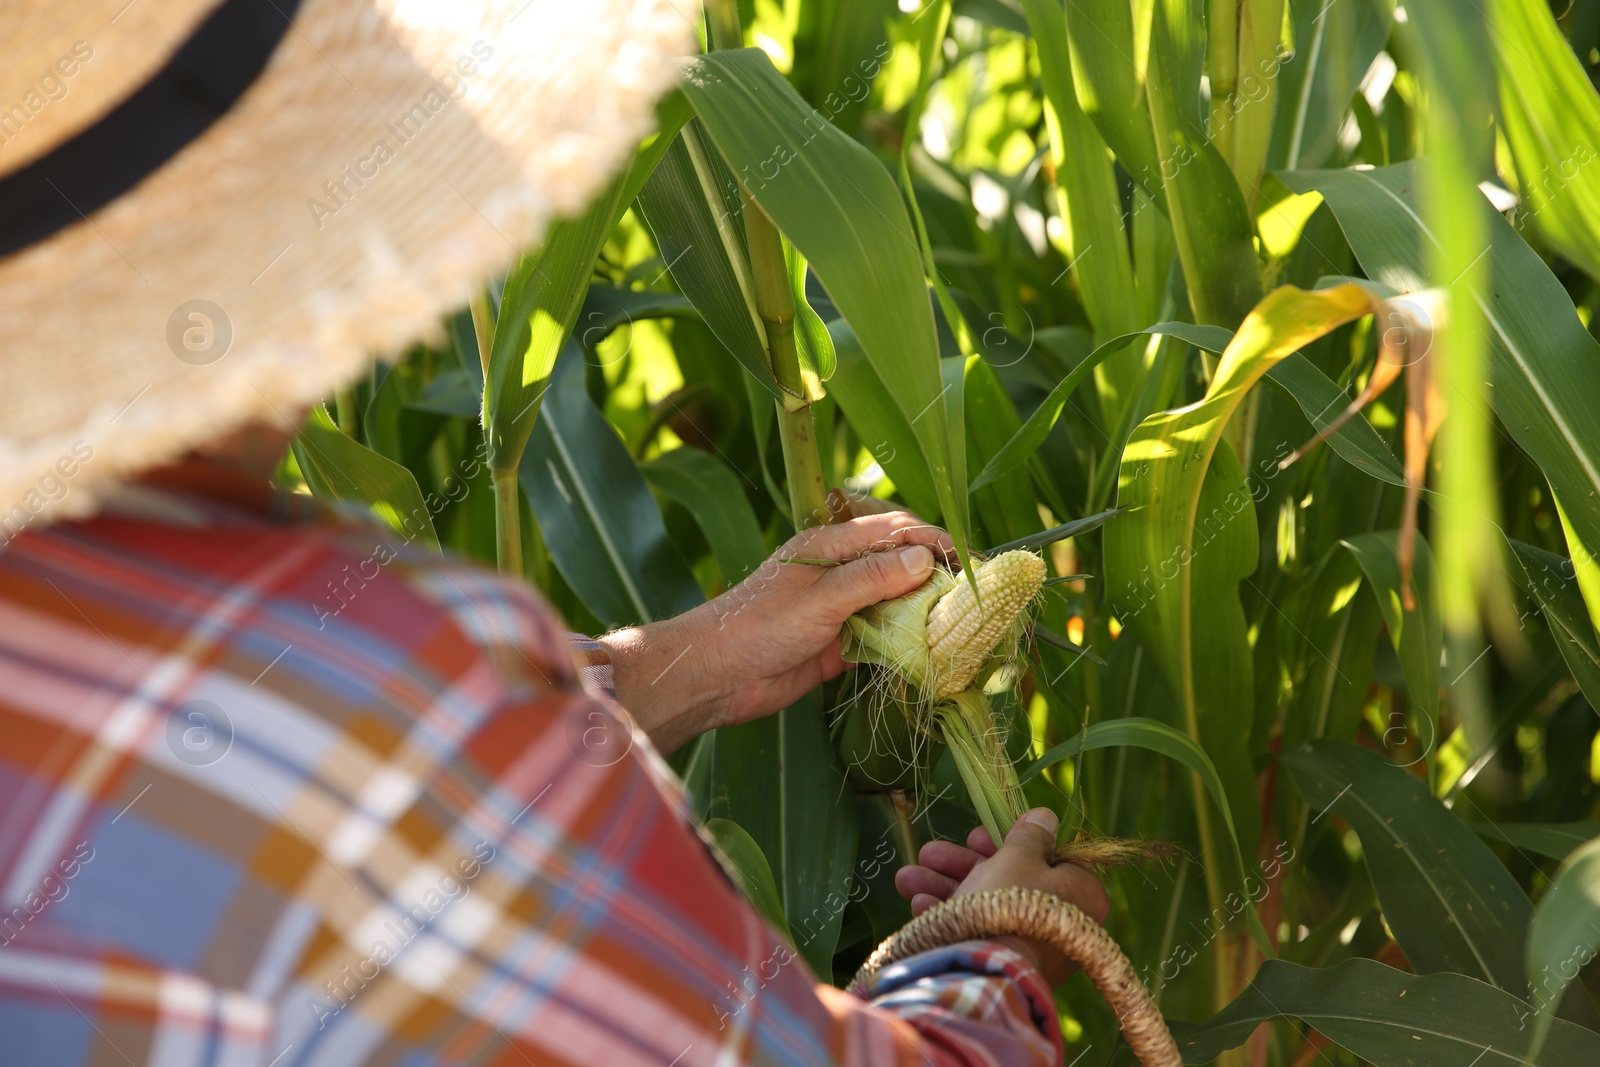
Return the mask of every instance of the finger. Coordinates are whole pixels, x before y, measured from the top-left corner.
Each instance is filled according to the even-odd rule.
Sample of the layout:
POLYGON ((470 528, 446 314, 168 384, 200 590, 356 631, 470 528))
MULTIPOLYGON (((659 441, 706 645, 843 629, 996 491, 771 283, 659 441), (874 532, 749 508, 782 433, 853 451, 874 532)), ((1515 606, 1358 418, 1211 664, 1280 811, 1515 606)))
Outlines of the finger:
POLYGON ((1050 809, 1041 807, 1030 810, 1014 823, 1007 835, 1003 846, 996 854, 997 858, 1016 857, 1042 861, 1048 863, 1054 848, 1059 819, 1050 809))
POLYGON ((934 555, 927 546, 918 544, 874 553, 832 569, 822 577, 816 588, 824 610, 832 620, 841 623, 851 615, 868 606, 912 592, 927 580, 934 568, 934 555))
POLYGON ((867 553, 920 544, 948 560, 954 559, 953 543, 943 530, 906 511, 894 511, 881 514, 867 515, 836 524, 813 527, 791 538, 780 551, 779 555, 829 559, 841 563, 857 559, 867 553))
POLYGON ((994 856, 998 850, 990 835, 985 827, 981 826, 975 828, 968 834, 967 847, 986 858, 994 856))
POLYGON ((977 864, 985 857, 976 851, 945 841, 930 841, 922 846, 918 856, 919 865, 958 880, 965 878, 977 864))
POLYGON ((941 899, 949 898, 960 882, 956 879, 922 866, 905 866, 896 871, 894 880, 897 892, 903 897, 909 900, 920 894, 932 895, 941 899))
POLYGON ((944 898, 926 894, 918 894, 911 899, 911 910, 914 917, 920 915, 924 912, 942 902, 944 898))

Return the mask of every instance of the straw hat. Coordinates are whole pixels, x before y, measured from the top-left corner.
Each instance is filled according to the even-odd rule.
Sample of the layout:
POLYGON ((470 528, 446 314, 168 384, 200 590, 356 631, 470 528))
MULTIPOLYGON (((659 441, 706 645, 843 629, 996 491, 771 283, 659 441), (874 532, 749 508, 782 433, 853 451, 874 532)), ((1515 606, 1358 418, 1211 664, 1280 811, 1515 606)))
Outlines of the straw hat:
POLYGON ((675 58, 695 50, 694 0, 171 0, 8 0, 0 52, 0 545, 24 528, 91 509, 94 495, 119 477, 165 461, 255 418, 284 420, 361 371, 370 359, 437 330, 440 316, 538 239, 549 219, 581 210, 653 127, 655 102, 675 79, 675 58))

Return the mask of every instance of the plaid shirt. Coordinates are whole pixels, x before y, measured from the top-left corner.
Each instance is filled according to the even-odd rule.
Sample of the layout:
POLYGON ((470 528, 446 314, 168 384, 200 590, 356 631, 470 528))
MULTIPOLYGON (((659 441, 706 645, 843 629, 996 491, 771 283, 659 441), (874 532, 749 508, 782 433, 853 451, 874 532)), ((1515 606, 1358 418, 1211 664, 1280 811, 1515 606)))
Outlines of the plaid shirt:
MULTIPOLYGON (((367 524, 339 521, 309 499, 251 489, 200 471, 182 491, 136 488, 95 519, 22 534, 0 550, 0 1063, 35 1067, 461 1065, 1058 1064, 1061 1044, 1050 991, 1022 958, 994 943, 972 942, 917 957, 880 975, 869 1001, 823 985, 736 892, 696 835, 679 786, 643 736, 633 736, 597 687, 585 688, 563 632, 531 591, 481 569, 401 544, 367 524)), ((602 684, 608 668, 588 645, 589 680, 602 684)))

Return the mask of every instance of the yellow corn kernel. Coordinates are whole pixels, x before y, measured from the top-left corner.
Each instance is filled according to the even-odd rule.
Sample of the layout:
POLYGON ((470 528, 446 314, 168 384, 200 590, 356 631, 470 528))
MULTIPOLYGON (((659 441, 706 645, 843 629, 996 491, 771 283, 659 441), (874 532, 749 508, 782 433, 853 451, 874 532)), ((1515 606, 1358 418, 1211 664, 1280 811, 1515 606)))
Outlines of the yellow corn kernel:
POLYGON ((1042 558, 1024 550, 1013 550, 976 565, 974 582, 960 580, 933 606, 927 621, 927 641, 934 682, 934 699, 944 699, 965 689, 1002 640, 1007 637, 1045 580, 1046 568, 1042 558))

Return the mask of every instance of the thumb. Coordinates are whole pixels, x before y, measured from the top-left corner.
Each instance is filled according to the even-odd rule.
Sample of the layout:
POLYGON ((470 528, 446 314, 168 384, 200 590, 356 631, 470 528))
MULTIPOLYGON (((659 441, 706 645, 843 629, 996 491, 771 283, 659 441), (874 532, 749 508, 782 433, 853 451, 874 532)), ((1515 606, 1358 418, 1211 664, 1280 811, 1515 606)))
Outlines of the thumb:
POLYGON ((831 612, 837 614, 840 623, 850 615, 868 606, 909 593, 921 586, 931 574, 934 566, 934 558, 930 549, 922 545, 912 545, 889 551, 871 553, 834 569, 823 579, 822 590, 828 599, 831 612))
POLYGON ((1059 819, 1049 808, 1039 807, 1030 810, 1014 823, 997 855, 1013 854, 1042 859, 1047 862, 1055 846, 1059 819))

